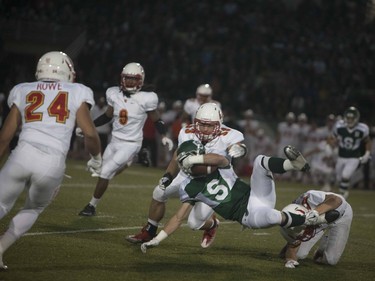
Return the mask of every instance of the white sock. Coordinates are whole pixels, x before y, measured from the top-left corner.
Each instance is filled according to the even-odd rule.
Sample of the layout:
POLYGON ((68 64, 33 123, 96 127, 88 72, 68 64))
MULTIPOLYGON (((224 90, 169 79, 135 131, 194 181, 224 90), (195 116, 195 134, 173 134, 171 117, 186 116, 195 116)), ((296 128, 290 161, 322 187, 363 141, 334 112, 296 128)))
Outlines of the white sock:
POLYGON ((1 237, 0 242, 0 251, 1 257, 5 251, 13 244, 17 241, 18 238, 12 233, 9 230, 4 233, 5 234, 1 237))
POLYGON ((295 169, 291 163, 292 162, 288 159, 286 159, 283 164, 283 167, 285 171, 295 170, 295 169))
POLYGON ((160 224, 156 221, 152 220, 148 218, 148 223, 150 223, 150 224, 155 226, 158 227, 159 225, 160 224))
POLYGON ((99 203, 101 199, 100 198, 98 199, 94 197, 93 196, 90 202, 89 201, 90 205, 91 205, 95 207, 96 207, 98 203, 99 203))

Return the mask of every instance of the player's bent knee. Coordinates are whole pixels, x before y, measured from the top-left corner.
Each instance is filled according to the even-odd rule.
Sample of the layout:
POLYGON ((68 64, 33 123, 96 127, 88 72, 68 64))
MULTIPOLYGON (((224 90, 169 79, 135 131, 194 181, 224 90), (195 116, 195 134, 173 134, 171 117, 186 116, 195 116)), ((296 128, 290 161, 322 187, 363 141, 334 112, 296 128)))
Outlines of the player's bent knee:
POLYGON ((158 186, 157 185, 154 189, 153 194, 153 199, 159 202, 167 202, 168 198, 166 194, 165 190, 163 190, 158 186))
POLYGON ((190 218, 190 216, 187 222, 188 227, 193 230, 199 230, 205 223, 205 221, 198 220, 195 218, 190 218))

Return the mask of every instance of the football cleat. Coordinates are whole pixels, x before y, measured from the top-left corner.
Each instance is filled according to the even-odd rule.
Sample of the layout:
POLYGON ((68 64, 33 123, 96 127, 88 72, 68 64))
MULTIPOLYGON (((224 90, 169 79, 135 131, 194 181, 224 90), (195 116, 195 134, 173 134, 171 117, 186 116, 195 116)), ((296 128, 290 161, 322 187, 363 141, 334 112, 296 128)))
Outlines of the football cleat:
POLYGON ((4 264, 2 258, 2 254, 0 257, 0 273, 1 271, 5 271, 9 268, 5 265, 4 264))
POLYGON ((211 229, 207 230, 204 231, 201 243, 201 247, 204 248, 208 248, 214 241, 216 234, 217 230, 219 226, 220 221, 214 216, 215 223, 211 229))
POLYGON ((299 151, 294 147, 289 145, 285 147, 284 148, 284 152, 286 156, 291 162, 292 166, 297 170, 299 170, 305 172, 309 170, 311 168, 310 167, 306 160, 302 155, 300 151, 299 151))
POLYGON ((86 205, 83 210, 79 212, 79 215, 82 216, 95 216, 96 214, 96 208, 92 205, 90 203, 86 205))
POLYGON ((140 151, 139 156, 139 160, 140 164, 146 167, 150 167, 152 164, 150 151, 146 148, 144 148, 140 151))
POLYGON ((146 226, 142 228, 142 229, 139 233, 134 235, 130 235, 126 236, 126 240, 131 243, 136 244, 147 242, 153 239, 156 235, 157 234, 152 234, 145 228, 148 226, 146 226))

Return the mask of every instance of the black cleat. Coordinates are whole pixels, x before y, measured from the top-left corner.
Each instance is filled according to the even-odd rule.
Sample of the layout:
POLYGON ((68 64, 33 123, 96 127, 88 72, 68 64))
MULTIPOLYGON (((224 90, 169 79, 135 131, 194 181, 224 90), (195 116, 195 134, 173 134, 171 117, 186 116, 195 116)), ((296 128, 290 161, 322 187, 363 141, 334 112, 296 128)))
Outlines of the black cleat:
POLYGON ((302 155, 300 151, 299 151, 294 147, 289 145, 285 147, 284 148, 284 153, 289 160, 290 160, 293 167, 297 170, 304 172, 308 171, 310 168, 310 167, 306 160, 302 155))
POLYGON ((150 167, 152 165, 150 151, 146 148, 144 148, 140 151, 139 156, 139 161, 141 164, 142 165, 146 167, 150 167))
POLYGON ((96 208, 90 204, 89 204, 85 206, 83 210, 79 212, 79 215, 82 216, 95 216, 96 214, 96 208))

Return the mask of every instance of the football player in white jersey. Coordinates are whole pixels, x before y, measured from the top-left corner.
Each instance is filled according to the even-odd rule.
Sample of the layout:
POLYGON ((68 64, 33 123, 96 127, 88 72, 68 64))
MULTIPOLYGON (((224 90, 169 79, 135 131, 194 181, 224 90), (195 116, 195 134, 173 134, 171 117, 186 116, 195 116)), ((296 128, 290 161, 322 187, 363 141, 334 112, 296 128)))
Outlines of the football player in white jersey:
POLYGON ((339 183, 339 192, 346 200, 349 195, 350 180, 355 171, 359 168, 360 165, 368 162, 371 156, 371 149, 372 143, 369 134, 369 127, 365 123, 359 122, 360 114, 357 108, 353 107, 349 107, 344 113, 343 120, 338 121, 334 127, 333 134, 338 143, 338 157, 335 169, 337 180, 339 183), (365 149, 365 153, 362 152, 363 146, 365 149))
POLYGON ((229 160, 222 155, 211 153, 192 155, 178 155, 180 165, 187 170, 197 164, 216 165, 218 169, 204 178, 180 182, 180 199, 182 203, 181 207, 160 232, 151 240, 141 244, 142 253, 146 253, 147 249, 156 246, 178 229, 184 220, 188 217, 188 224, 191 228, 195 221, 204 220, 203 229, 213 223, 209 216, 203 216, 198 204, 204 204, 210 207, 218 214, 227 220, 236 221, 246 228, 259 229, 279 225, 284 228, 288 228, 302 225, 316 224, 315 213, 297 214, 287 211, 280 211, 275 209, 276 197, 275 184, 273 178, 273 173, 283 173, 294 170, 305 171, 310 167, 300 152, 292 146, 287 146, 283 149, 287 159, 260 155, 255 159, 253 172, 249 184, 238 178, 231 168, 229 160))
POLYGON ((93 172, 100 173, 101 163, 100 139, 90 116, 90 107, 94 104, 93 93, 91 89, 79 83, 74 83, 75 73, 72 61, 65 53, 55 51, 44 54, 39 60, 36 70, 36 82, 18 84, 11 91, 8 98, 8 103, 10 110, 0 134, 0 157, 4 154, 18 127, 22 125, 18 144, 12 152, 0 172, 0 218, 4 217, 12 208, 21 192, 26 188, 27 192, 25 205, 12 219, 8 229, 0 238, 0 269, 6 269, 2 259, 4 253, 10 246, 33 226, 41 212, 48 206, 57 194, 64 176, 66 156, 68 152, 73 129, 76 123, 80 126, 85 137, 85 145, 92 157, 88 163, 88 168, 93 172))
POLYGON ((212 87, 208 84, 203 84, 199 86, 198 86, 196 90, 196 97, 194 98, 187 99, 184 104, 183 109, 183 113, 182 117, 183 127, 193 122, 197 111, 200 106, 201 105, 205 103, 215 103, 217 104, 219 108, 221 108, 221 104, 217 101, 212 99, 213 92, 212 87))
POLYGON ((111 87, 107 89, 106 96, 108 107, 106 112, 94 120, 95 126, 100 126, 109 122, 112 122, 111 140, 103 154, 103 163, 101 173, 92 175, 98 177, 96 188, 90 202, 84 208, 79 214, 82 216, 94 216, 96 213, 96 208, 100 200, 107 189, 110 180, 115 176, 131 165, 133 159, 141 149, 143 137, 143 127, 147 118, 150 117, 162 138, 162 144, 168 147, 169 151, 173 149, 173 141, 166 136, 167 129, 158 112, 158 97, 156 93, 141 90, 144 83, 145 75, 143 67, 138 63, 132 63, 126 64, 121 73, 120 86, 111 87))
POLYGON ((353 212, 350 205, 341 195, 329 192, 314 190, 309 190, 298 197, 293 203, 301 205, 308 211, 314 210, 320 216, 324 214, 324 223, 318 225, 299 228, 292 228, 288 229, 280 228, 281 235, 286 239, 287 243, 280 253, 280 257, 286 260, 285 267, 290 268, 294 268, 299 265, 298 260, 306 258, 314 245, 320 241, 319 247, 315 252, 313 258, 315 262, 321 264, 336 265, 341 257, 346 246, 350 231, 353 216, 353 212))
MULTIPOLYGON (((242 133, 226 126, 222 124, 223 116, 220 107, 215 103, 205 103, 200 106, 196 113, 194 123, 180 130, 178 141, 179 144, 189 140, 193 140, 201 143, 204 147, 206 152, 212 152, 230 158, 238 158, 244 156, 247 151, 246 147, 242 144, 244 138, 242 133)), ((179 165, 177 159, 177 150, 174 155, 167 168, 166 172, 154 190, 152 200, 149 208, 148 221, 139 234, 126 236, 127 241, 134 243, 141 243, 151 240, 156 234, 159 223, 164 216, 166 203, 169 197, 178 197, 180 185, 184 182, 188 181, 193 177, 179 169, 179 165)), ((209 247, 214 238, 219 221, 215 218, 211 221, 211 225, 205 231, 200 245, 204 248, 209 247)), ((213 214, 213 210, 207 205, 202 203, 197 205, 201 212, 201 219, 197 218, 194 222, 191 222, 191 227, 195 229, 201 229, 207 217, 213 214)))

